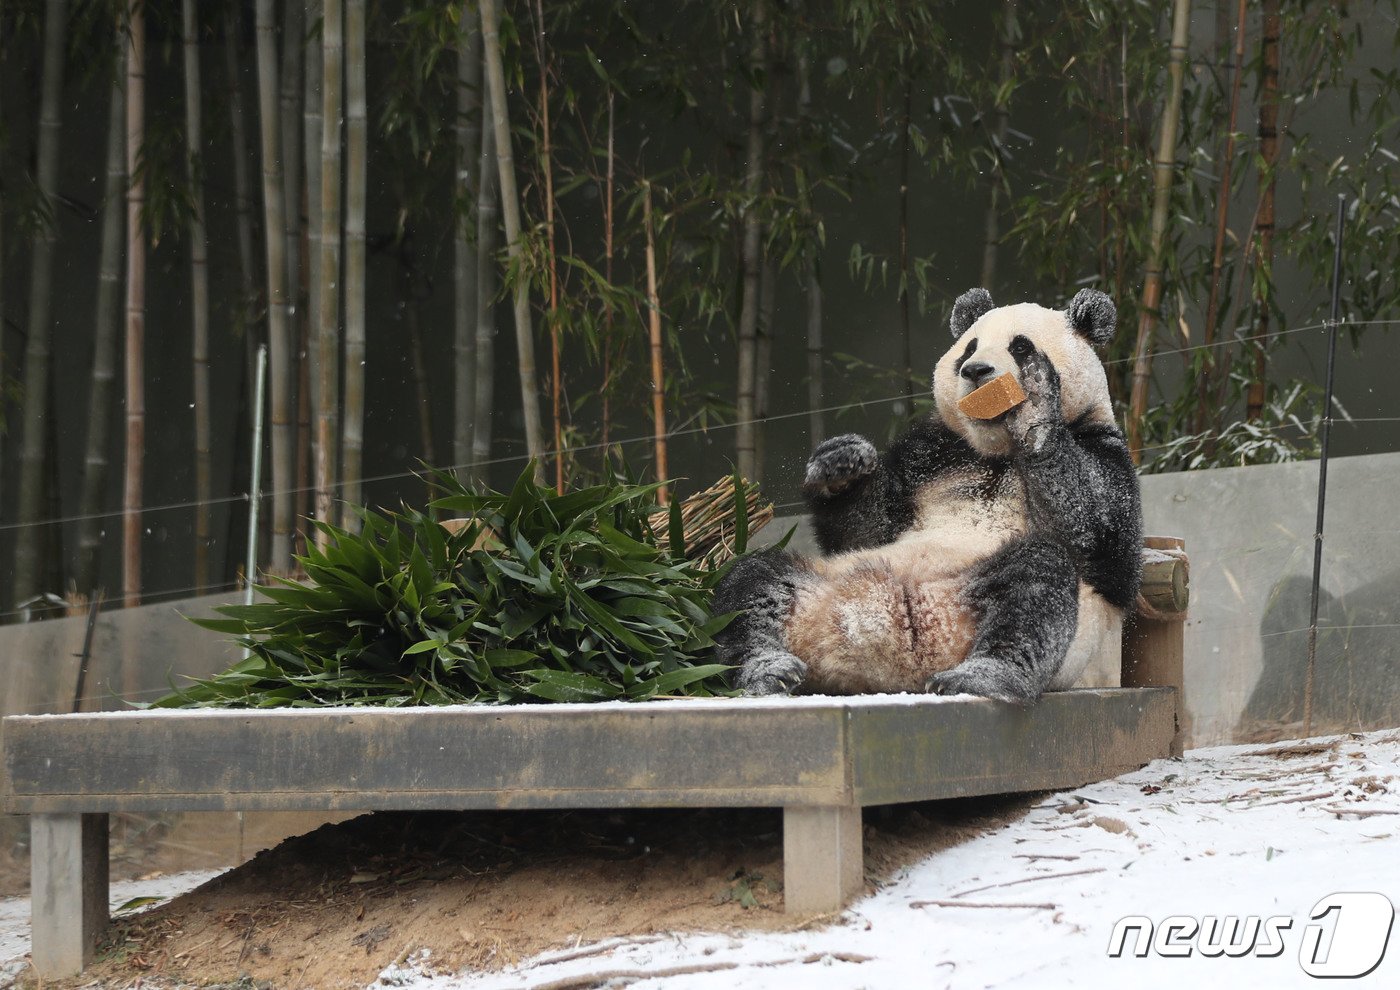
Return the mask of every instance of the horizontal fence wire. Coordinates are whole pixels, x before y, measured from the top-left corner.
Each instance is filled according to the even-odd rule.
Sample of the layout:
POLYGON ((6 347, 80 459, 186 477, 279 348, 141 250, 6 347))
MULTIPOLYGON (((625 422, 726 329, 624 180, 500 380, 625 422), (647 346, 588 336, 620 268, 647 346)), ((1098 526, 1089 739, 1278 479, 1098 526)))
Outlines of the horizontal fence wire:
MULTIPOLYGON (((909 401, 908 394, 900 394, 849 401, 758 418, 677 429, 665 434, 670 439, 730 430, 743 425, 757 425, 807 417, 817 413, 838 413, 909 401)), ((459 471, 508 464, 525 464, 531 457, 523 453, 474 461, 368 476, 359 479, 360 485, 416 479, 433 470, 459 471)), ((1327 329, 1330 325, 1324 322, 1257 335, 1232 337, 1215 342, 1153 352, 1155 358, 1327 329)), ((171 502, 139 508, 141 516, 212 506, 250 502, 250 493, 243 492, 206 499, 171 502)), ((121 517, 126 513, 120 508, 97 513, 49 517, 35 521, 0 524, 0 532, 121 517)), ((539 457, 545 461, 554 457, 655 442, 655 434, 648 433, 620 439, 543 451, 539 457)), ((142 599, 147 603, 156 598, 173 598, 196 592, 216 594, 232 591, 242 586, 238 582, 219 585, 191 586, 145 593, 142 599)), ((1400 416, 1333 418, 1334 426, 1399 423, 1400 416)), ((301 486, 263 491, 259 497, 265 501, 280 496, 315 493, 315 486, 301 486)), ((1400 320, 1343 321, 1338 327, 1355 327, 1400 325, 1400 320)), ((1253 428, 1264 433, 1298 429, 1295 423, 1253 428)), ((1178 442, 1147 445, 1140 450, 1150 452, 1178 446, 1178 442)), ((35 609, 13 609, 0 612, 0 619, 22 615, 35 609)), ((776 512, 805 505, 801 500, 774 506, 776 512)), ((1107 367, 1133 362, 1133 357, 1104 362, 1107 367)), ((339 481, 328 487, 335 492, 347 487, 353 482, 339 481)), ((1196 435, 1202 439, 1220 435, 1218 430, 1196 435)))
MULTIPOLYGON (((664 438, 669 439, 734 429, 744 425, 759 425, 818 414, 838 413, 867 407, 908 401, 908 394, 900 394, 857 400, 762 417, 668 431, 664 438)), ((486 459, 362 477, 358 481, 360 485, 419 478, 431 470, 461 471, 504 464, 524 464, 531 456, 523 453, 486 459)), ((1154 352, 1154 358, 1324 329, 1329 325, 1322 323, 1282 330, 1266 335, 1235 337, 1212 343, 1154 352)), ((32 521, 0 524, 0 532, 18 529, 122 517, 125 510, 118 508, 96 513, 49 517, 32 521)), ((539 455, 541 459, 600 450, 605 447, 619 447, 656 442, 654 432, 620 439, 546 450, 539 455)), ((249 493, 243 492, 201 500, 188 500, 141 507, 141 515, 249 501, 249 493)), ((264 500, 286 495, 311 494, 318 490, 314 485, 266 490, 259 495, 264 500)), ((1333 423, 1379 423, 1400 422, 1400 417, 1346 417, 1333 423)), ((1400 325, 1400 320, 1349 321, 1338 326, 1400 325)), ((339 481, 326 487, 337 492, 356 482, 339 481)), ((1132 363, 1132 357, 1105 362, 1105 366, 1132 363)), ((1141 448, 1145 450, 1163 449, 1167 444, 1141 448)), ((1282 424, 1274 429, 1293 429, 1292 425, 1282 424)))

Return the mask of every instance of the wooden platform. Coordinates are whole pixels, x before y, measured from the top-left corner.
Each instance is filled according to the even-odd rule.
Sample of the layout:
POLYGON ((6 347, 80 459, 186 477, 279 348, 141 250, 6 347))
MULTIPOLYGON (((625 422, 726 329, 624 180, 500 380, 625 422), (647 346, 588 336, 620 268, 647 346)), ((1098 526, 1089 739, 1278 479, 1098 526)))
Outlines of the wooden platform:
POLYGON ((35 969, 44 977, 78 973, 90 960, 107 918, 107 815, 115 811, 449 809, 722 806, 784 807, 785 902, 789 912, 837 911, 863 884, 861 808, 876 804, 1071 787, 1126 772, 1171 753, 1177 740, 1177 692, 1166 687, 1074 690, 1053 694, 1024 709, 979 699, 913 695, 694 700, 626 704, 382 709, 133 712, 54 716, 14 716, 4 719, 5 810, 31 814, 35 969))

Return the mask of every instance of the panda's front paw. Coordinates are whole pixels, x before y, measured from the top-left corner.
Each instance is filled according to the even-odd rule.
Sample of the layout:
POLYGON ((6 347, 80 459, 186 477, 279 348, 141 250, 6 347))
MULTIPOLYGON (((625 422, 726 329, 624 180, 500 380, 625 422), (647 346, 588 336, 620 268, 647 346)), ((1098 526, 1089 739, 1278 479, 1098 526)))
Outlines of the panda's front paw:
POLYGON ((803 485, 804 494, 811 496, 829 496, 838 494, 875 471, 878 461, 878 454, 872 442, 857 434, 845 434, 825 440, 816 448, 808 462, 803 485))
POLYGON ((1007 424, 1018 449, 1038 453, 1043 447, 1054 425, 1062 423, 1060 376, 1047 356, 1039 350, 1031 350, 1028 354, 1017 359, 1020 371, 1020 384, 1027 400, 1008 415, 1007 424))
POLYGON ((926 692, 944 695, 968 694, 1016 704, 1029 704, 1037 699, 1038 692, 1017 675, 1019 669, 1004 661, 985 657, 969 657, 956 667, 933 675, 925 685, 926 692))
POLYGON ((789 653, 773 651, 757 655, 744 663, 736 678, 736 685, 747 695, 758 696, 790 694, 806 680, 808 667, 803 661, 789 653))

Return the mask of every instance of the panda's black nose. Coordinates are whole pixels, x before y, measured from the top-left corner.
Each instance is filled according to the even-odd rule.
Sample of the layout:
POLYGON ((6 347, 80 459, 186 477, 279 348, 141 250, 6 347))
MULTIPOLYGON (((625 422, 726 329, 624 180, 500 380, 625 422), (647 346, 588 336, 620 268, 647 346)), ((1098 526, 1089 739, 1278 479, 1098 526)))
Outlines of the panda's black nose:
POLYGON ((985 362, 977 361, 964 363, 960 372, 961 376, 976 385, 980 385, 992 375, 995 370, 993 366, 985 362))

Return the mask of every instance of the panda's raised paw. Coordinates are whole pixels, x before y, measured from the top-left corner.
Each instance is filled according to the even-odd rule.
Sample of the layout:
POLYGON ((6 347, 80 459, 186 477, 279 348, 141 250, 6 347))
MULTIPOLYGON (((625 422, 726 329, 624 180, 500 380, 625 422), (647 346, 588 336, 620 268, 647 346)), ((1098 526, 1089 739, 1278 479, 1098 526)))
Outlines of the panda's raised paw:
POLYGON ((878 454, 872 442, 857 434, 845 434, 825 440, 816 448, 808 462, 803 485, 804 493, 810 496, 828 496, 838 494, 855 482, 873 473, 878 463, 878 454))
POLYGON ((736 684, 746 695, 759 696, 790 694, 805 681, 808 668, 804 662, 790 653, 771 651, 754 656, 744 663, 736 678, 736 684))
POLYGON ((1059 374, 1048 357, 1038 350, 1033 351, 1018 359, 1020 384, 1027 397, 1026 401, 1008 415, 1007 424, 1018 447, 1038 452, 1048 436, 1047 427, 1062 421, 1062 413, 1059 374))
POLYGON ((944 695, 968 694, 1011 703, 1026 705, 1036 700, 1037 694, 1027 685, 1019 683, 1014 674, 1017 669, 1002 661, 985 657, 970 657, 956 667, 933 675, 925 685, 926 692, 944 695))

